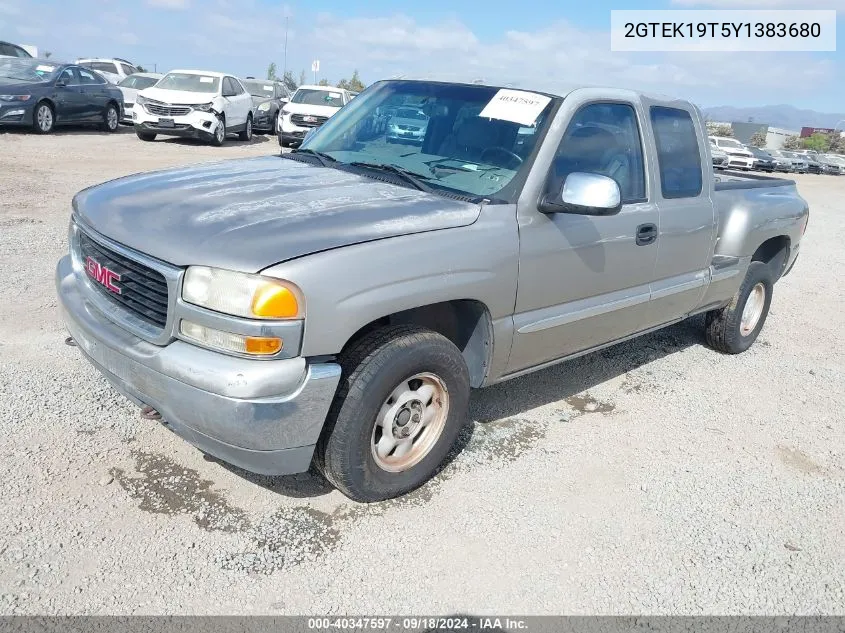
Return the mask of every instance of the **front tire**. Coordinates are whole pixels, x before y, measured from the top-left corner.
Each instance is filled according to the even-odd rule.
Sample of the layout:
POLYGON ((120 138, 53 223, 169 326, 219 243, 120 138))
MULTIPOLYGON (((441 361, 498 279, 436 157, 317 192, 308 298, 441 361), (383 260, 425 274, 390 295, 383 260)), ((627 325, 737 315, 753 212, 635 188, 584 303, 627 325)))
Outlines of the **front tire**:
POLYGON ((105 111, 103 117, 102 129, 107 132, 112 133, 116 132, 118 130, 120 122, 120 115, 116 105, 113 103, 109 103, 105 111))
POLYGON ((55 116, 53 108, 46 102, 42 102, 37 104, 33 113, 33 127, 35 132, 39 134, 48 134, 53 132, 55 125, 55 116))
POLYGON ((773 285, 772 271, 765 262, 753 261, 739 290, 728 305, 722 309, 711 311, 706 314, 706 339, 709 346, 718 351, 729 354, 736 354, 746 351, 754 343, 765 323, 771 304, 773 285))
POLYGON ((373 502, 401 496, 423 485, 440 470, 466 419, 470 390, 468 370, 460 351, 453 343, 438 333, 411 324, 378 329, 360 339, 339 356, 342 369, 341 382, 315 453, 315 463, 326 479, 353 501, 373 502))
POLYGON ((220 147, 225 143, 226 137, 226 125, 225 118, 222 114, 218 118, 218 125, 215 129, 211 142, 213 146, 220 147))
POLYGON ((253 131, 252 115, 248 115, 245 129, 239 133, 239 138, 241 141, 248 142, 252 139, 253 131))

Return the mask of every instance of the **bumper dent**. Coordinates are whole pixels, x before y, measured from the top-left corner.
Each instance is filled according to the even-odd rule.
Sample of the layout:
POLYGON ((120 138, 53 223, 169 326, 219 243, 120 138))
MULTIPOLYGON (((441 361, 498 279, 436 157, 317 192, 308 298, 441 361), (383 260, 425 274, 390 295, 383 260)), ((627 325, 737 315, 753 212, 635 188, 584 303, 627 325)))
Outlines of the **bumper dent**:
POLYGON ((107 319, 86 299, 74 274, 68 257, 63 257, 57 267, 56 282, 63 318, 80 351, 121 393, 137 404, 151 406, 161 413, 166 426, 201 450, 252 472, 277 475, 301 472, 307 469, 340 377, 340 367, 334 363, 309 364, 302 358, 273 361, 257 361, 230 357, 179 341, 163 346, 150 344, 126 332, 107 319))

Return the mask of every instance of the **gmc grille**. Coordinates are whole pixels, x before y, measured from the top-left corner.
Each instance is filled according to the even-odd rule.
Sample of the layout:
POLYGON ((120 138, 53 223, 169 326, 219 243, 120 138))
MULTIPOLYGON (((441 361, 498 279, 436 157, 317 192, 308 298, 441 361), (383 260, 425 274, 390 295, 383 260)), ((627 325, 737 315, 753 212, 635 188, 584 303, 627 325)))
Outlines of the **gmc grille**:
POLYGON ((160 328, 164 328, 167 320, 168 292, 166 280, 162 274, 142 264, 103 246, 80 231, 79 242, 82 265, 85 267, 93 288, 101 294, 143 320, 160 328), (105 267, 120 276, 112 285, 120 289, 120 293, 109 290, 105 285, 93 278, 89 269, 88 258, 92 258, 98 267, 105 267))
POLYGON ((318 127, 327 121, 328 117, 311 115, 295 114, 291 114, 291 122, 295 125, 302 127, 318 127), (306 117, 314 120, 311 121, 305 121, 306 117))

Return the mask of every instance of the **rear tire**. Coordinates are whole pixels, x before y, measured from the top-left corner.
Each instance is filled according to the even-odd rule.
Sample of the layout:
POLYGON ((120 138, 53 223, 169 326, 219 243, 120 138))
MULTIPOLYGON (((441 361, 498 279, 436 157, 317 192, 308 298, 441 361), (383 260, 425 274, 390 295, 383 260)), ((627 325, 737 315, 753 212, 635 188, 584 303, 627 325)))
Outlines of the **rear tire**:
POLYGON ((247 118, 246 125, 245 129, 239 133, 239 138, 241 141, 248 142, 252 139, 253 131, 252 115, 250 114, 247 118))
POLYGON ((461 353, 453 343, 438 333, 413 325, 383 327, 366 335, 340 355, 342 374, 340 384, 315 452, 315 464, 329 482, 351 499, 360 502, 375 502, 403 495, 423 485, 440 470, 466 419, 470 388, 468 371, 461 353))
POLYGON ((120 114, 117 106, 113 103, 109 103, 104 113, 103 118, 102 129, 107 132, 112 133, 116 132, 118 130, 120 123, 120 114))
POLYGON ((141 132, 136 130, 136 134, 139 139, 146 142, 151 142, 155 140, 157 135, 154 133, 141 132))
POLYGON ((718 351, 729 354, 736 354, 746 351, 754 343, 765 323, 771 303, 773 286, 772 273, 769 265, 763 262, 753 261, 750 265, 745 278, 739 290, 728 305, 722 309, 711 311, 706 314, 706 340, 709 346, 718 351))

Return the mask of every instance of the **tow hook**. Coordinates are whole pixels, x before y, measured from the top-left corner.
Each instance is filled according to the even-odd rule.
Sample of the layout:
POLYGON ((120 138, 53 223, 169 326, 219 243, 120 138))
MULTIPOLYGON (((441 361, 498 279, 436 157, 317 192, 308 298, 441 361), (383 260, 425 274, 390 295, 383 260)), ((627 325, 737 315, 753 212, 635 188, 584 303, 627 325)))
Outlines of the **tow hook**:
POLYGON ((140 417, 147 420, 152 420, 157 421, 161 420, 161 414, 156 410, 150 406, 146 405, 141 408, 140 417))

